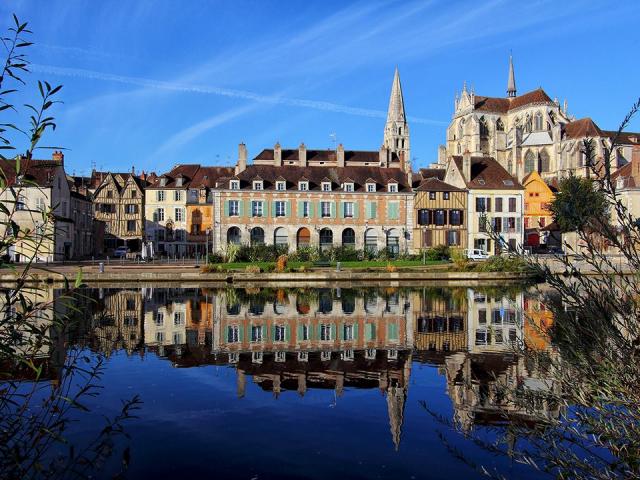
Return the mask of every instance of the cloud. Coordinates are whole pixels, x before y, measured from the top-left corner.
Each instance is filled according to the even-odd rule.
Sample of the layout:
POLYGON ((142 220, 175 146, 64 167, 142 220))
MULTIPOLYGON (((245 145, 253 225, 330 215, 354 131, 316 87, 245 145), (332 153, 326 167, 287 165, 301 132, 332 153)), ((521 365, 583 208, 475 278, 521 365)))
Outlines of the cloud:
MULTIPOLYGON (((255 102, 296 107, 373 118, 386 118, 386 111, 353 107, 330 102, 286 97, 278 95, 266 95, 244 90, 233 89, 211 86, 156 80, 138 77, 118 75, 90 70, 37 64, 32 64, 31 69, 36 72, 54 75, 93 80, 107 81, 150 88, 180 92, 214 95, 249 100, 255 102)), ((418 117, 408 117, 409 122, 430 125, 443 126, 449 122, 418 117)))

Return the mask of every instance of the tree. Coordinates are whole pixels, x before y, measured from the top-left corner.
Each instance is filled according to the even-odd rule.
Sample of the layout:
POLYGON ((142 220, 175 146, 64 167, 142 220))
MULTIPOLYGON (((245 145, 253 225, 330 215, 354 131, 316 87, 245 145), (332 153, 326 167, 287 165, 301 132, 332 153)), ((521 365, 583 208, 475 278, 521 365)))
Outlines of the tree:
POLYGON ((555 221, 563 233, 589 229, 597 229, 603 220, 608 218, 609 210, 605 196, 590 179, 577 177, 573 174, 559 181, 559 190, 550 206, 555 221))

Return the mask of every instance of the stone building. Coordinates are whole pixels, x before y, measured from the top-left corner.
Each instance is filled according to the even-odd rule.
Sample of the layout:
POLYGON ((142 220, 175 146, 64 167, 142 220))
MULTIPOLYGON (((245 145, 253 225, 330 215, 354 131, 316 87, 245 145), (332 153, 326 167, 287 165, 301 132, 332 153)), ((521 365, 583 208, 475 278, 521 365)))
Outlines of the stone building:
POLYGON ((414 213, 412 185, 413 181, 409 156, 409 133, 398 72, 395 72, 382 146, 378 151, 348 151, 340 143, 335 150, 310 150, 303 143, 296 149, 284 149, 277 143, 273 149, 264 149, 247 166, 247 150, 245 144, 240 144, 238 162, 233 176, 220 179, 214 194, 214 246, 216 250, 225 248, 226 244, 268 244, 287 245, 290 250, 311 246, 323 249, 340 246, 374 250, 387 248, 394 254, 413 251, 412 234, 414 222, 414 213))
POLYGON ((136 176, 133 171, 129 173, 107 173, 93 192, 93 197, 94 218, 105 223, 105 232, 104 245, 107 254, 119 246, 128 246, 134 253, 141 250, 144 231, 144 215, 145 193, 147 182, 145 175, 136 176))
MULTIPOLYGON (((473 89, 468 90, 465 84, 460 95, 456 94, 453 117, 446 134, 446 146, 442 152, 444 156, 461 155, 466 151, 477 157, 484 156, 493 157, 512 175, 520 180, 533 171, 537 171, 545 179, 562 176, 572 173, 581 176, 589 175, 589 161, 583 152, 583 140, 592 138, 595 151, 595 163, 604 158, 604 148, 611 148, 614 132, 601 130, 591 118, 577 119, 569 113, 566 99, 562 105, 557 99, 553 99, 541 88, 517 95, 513 62, 510 58, 507 97, 491 97, 476 95, 473 89)), ((625 164, 629 157, 631 147, 640 135, 626 134, 618 138, 620 144, 614 153, 612 170, 625 164)))
MULTIPOLYGON (((74 257, 74 225, 70 215, 70 193, 64 169, 64 155, 55 151, 51 160, 41 160, 21 158, 19 163, 15 160, 0 160, 0 170, 6 182, 6 187, 0 191, 0 199, 22 231, 30 231, 29 235, 5 252, 0 252, 16 262, 27 261, 33 258, 36 261, 57 261, 74 257)), ((0 212, 0 233, 4 234, 7 224, 8 214, 0 212)))
POLYGON ((473 157, 468 151, 461 156, 454 156, 449 158, 444 179, 446 183, 468 191, 466 217, 468 232, 467 248, 479 249, 492 254, 498 254, 505 249, 514 250, 521 247, 523 242, 522 222, 524 210, 524 187, 494 159, 489 157, 473 157))

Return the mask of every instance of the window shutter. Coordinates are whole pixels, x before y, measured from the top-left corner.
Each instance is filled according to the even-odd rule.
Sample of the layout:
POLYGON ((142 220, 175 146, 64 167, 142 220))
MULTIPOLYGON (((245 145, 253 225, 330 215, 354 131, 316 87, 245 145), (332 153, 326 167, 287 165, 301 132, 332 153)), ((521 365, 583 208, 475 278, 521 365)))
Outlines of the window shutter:
POLYGON ((377 217, 377 202, 371 202, 371 214, 370 218, 372 219, 377 217))
POLYGON ((339 218, 344 218, 344 214, 345 202, 341 201, 340 204, 339 213, 338 211, 339 218))
POLYGON ((290 327, 287 323, 287 325, 285 325, 285 341, 289 342, 291 337, 290 336, 290 327))
POLYGON ((291 215, 291 202, 292 201, 289 200, 285 201, 285 215, 286 217, 290 217, 291 215))
POLYGON ((316 337, 319 341, 321 338, 321 324, 318 324, 317 327, 317 337, 316 337))
POLYGON ((159 221, 158 218, 158 210, 156 209, 153 213, 153 220, 154 222, 158 222, 159 221))
POLYGON ((238 328, 238 339, 240 343, 243 343, 244 341, 244 328, 242 324, 240 324, 238 328))
POLYGON ((359 218, 359 203, 357 202, 353 202, 353 218, 355 219, 359 218))
POLYGON ((334 340, 336 339, 336 325, 333 323, 330 324, 331 334, 331 339, 334 340))
POLYGON ((339 340, 343 341, 345 339, 344 332, 346 324, 345 325, 344 323, 340 325, 339 340))
POLYGON ((431 247, 432 243, 432 231, 430 230, 427 230, 423 231, 423 245, 427 247, 431 247))
POLYGON ((276 216, 276 203, 275 201, 271 201, 271 216, 274 217, 276 216))
POLYGON ((298 342, 302 341, 303 335, 303 326, 302 324, 298 324, 297 326, 296 341, 298 342))
POLYGON ((313 218, 314 216, 315 209, 314 204, 313 202, 309 201, 309 218, 313 218))
POLYGON ((336 218, 336 202, 332 201, 331 203, 330 201, 330 213, 331 213, 330 217, 332 218, 336 218))
POLYGON ((367 201, 365 203, 365 218, 368 219, 372 218, 371 215, 371 202, 367 201))
POLYGON ((303 216, 303 206, 304 202, 302 201, 297 201, 297 210, 296 214, 297 218, 302 218, 303 216))
POLYGON ((359 325, 360 324, 356 323, 353 326, 353 338, 356 343, 359 339, 359 325))
POLYGON ((272 341, 275 341, 276 339, 276 326, 274 325, 273 324, 271 328, 272 334, 272 341))
POLYGON ((244 217, 244 202, 241 200, 239 200, 238 203, 238 216, 242 217, 243 215, 244 217))
POLYGON ((228 200, 227 199, 224 203, 224 215, 228 217, 230 212, 230 201, 228 200))
POLYGON ((486 210, 487 212, 491 212, 491 197, 487 197, 486 200, 486 210))

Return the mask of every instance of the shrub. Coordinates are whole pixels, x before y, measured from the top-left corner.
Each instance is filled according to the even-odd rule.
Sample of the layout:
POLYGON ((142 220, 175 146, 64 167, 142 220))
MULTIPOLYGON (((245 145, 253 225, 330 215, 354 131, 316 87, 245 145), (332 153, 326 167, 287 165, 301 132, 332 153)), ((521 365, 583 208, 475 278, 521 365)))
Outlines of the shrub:
POLYGON ((250 265, 246 267, 245 270, 248 273, 260 273, 261 271, 260 267, 256 265, 250 265))
POLYGON ((288 256, 286 255, 280 255, 277 260, 276 262, 275 269, 276 272, 284 272, 287 266, 288 260, 288 256))
POLYGON ((519 256, 505 255, 491 256, 487 261, 478 263, 475 269, 476 271, 485 272, 526 272, 530 270, 529 264, 519 256))
POLYGON ((276 270, 276 265, 274 264, 267 264, 263 269, 264 272, 266 273, 270 273, 276 270))
POLYGON ((451 255, 449 247, 445 245, 439 245, 435 247, 426 250, 425 255, 426 260, 432 261, 445 260, 449 259, 451 255))
POLYGON ((397 267, 391 264, 392 263, 387 263, 386 270, 386 271, 391 273, 396 272, 397 272, 397 267))
POLYGON ((320 257, 320 253, 317 247, 303 247, 299 248, 294 252, 289 255, 289 260, 294 262, 298 262, 317 261, 320 257))
POLYGON ((228 244, 226 250, 226 262, 229 263, 233 263, 237 261, 240 252, 241 246, 236 244, 228 244))
POLYGON ((209 254, 208 261, 209 264, 216 264, 223 263, 224 261, 222 254, 216 253, 212 253, 214 254, 209 254))
POLYGON ((468 259, 464 252, 464 250, 459 248, 450 249, 450 258, 455 264, 457 268, 463 269, 467 263, 469 263, 468 259))

